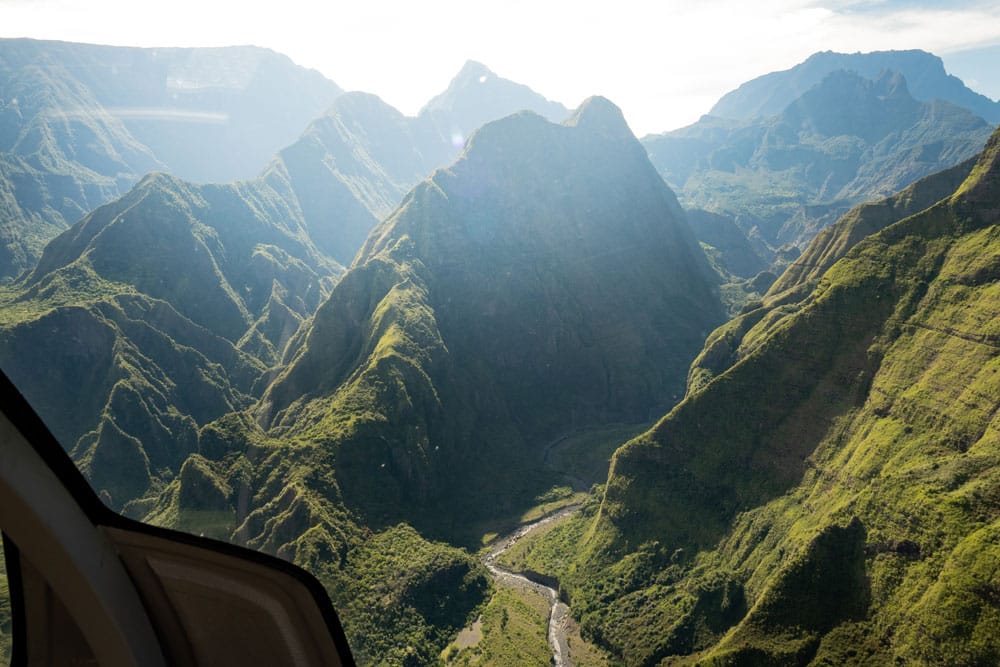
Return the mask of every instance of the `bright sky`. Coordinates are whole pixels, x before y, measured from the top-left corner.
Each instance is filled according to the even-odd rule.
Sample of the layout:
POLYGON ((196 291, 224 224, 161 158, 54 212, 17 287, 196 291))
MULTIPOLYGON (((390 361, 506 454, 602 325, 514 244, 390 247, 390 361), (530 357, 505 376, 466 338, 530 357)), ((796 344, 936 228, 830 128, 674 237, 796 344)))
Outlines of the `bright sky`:
POLYGON ((0 0, 0 35, 136 46, 212 46, 255 43, 284 53, 300 64, 317 69, 346 89, 370 91, 410 115, 445 87, 467 58, 481 61, 501 76, 520 82, 572 108, 589 95, 602 94, 621 106, 636 135, 672 129, 696 121, 721 95, 752 77, 790 67, 820 49, 848 52, 922 47, 943 57, 948 68, 950 54, 965 70, 956 72, 992 99, 1000 96, 1000 69, 991 57, 969 57, 969 53, 997 53, 1000 45, 1000 3, 995 0, 729 0, 513 0, 485 2, 474 0, 366 0, 342 1, 174 0, 156 3, 138 0, 0 0))

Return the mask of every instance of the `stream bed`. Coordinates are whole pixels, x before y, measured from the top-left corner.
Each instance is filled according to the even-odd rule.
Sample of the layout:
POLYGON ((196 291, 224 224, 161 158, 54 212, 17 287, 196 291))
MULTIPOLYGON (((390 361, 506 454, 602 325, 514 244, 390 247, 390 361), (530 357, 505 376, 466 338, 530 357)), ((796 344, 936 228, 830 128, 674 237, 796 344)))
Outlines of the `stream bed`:
POLYGON ((571 667, 572 663, 569 654, 567 639, 567 619, 569 612, 569 607, 561 601, 557 590, 547 585, 529 578, 523 574, 512 571, 498 564, 500 556, 525 536, 546 525, 565 518, 579 510, 580 505, 570 505, 537 521, 520 527, 513 532, 496 540, 483 560, 485 565, 497 583, 505 585, 534 590, 549 600, 550 606, 547 635, 548 641, 553 653, 552 664, 558 667, 571 667))

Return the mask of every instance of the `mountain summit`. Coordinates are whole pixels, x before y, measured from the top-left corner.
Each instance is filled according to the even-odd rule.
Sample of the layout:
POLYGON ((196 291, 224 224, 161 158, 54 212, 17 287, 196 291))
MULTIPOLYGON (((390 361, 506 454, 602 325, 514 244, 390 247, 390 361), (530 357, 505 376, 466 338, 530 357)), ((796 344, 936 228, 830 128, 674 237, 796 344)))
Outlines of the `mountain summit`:
POLYGON ((415 188, 393 215, 373 231, 353 266, 320 309, 289 366, 265 393, 256 416, 271 433, 334 442, 338 481, 346 499, 376 522, 404 518, 421 524, 431 515, 449 518, 459 499, 486 512, 506 511, 542 482, 538 469, 543 444, 559 434, 602 421, 643 421, 652 410, 668 408, 680 394, 687 365, 709 326, 722 318, 706 259, 686 225, 680 207, 611 103, 595 97, 578 112, 574 124, 556 125, 529 111, 489 123, 473 134, 458 161, 415 188))
POLYGON ((522 110, 533 111, 554 122, 561 122, 571 113, 563 105, 548 100, 528 87, 498 76, 484 65, 472 60, 466 62, 445 91, 430 100, 420 112, 420 116, 427 116, 437 121, 446 136, 466 137, 485 123, 522 110))

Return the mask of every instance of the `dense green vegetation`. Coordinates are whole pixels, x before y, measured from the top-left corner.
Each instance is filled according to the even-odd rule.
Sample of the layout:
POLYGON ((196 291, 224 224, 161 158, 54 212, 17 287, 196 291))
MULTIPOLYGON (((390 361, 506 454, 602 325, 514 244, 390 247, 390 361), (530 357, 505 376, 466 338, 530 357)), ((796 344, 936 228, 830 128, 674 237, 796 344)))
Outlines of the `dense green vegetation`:
POLYGON ((688 397, 655 427, 617 450, 597 515, 552 531, 552 547, 535 547, 534 561, 563 577, 586 632, 631 664, 702 661, 713 664, 867 664, 900 661, 918 664, 992 664, 998 657, 995 602, 998 493, 996 405, 1000 399, 997 271, 1000 243, 996 214, 1000 188, 1000 137, 997 133, 956 194, 861 241, 826 271, 810 295, 790 310, 775 308, 749 353, 688 397), (576 539, 577 560, 567 567, 556 562, 562 536, 576 539))
POLYGON ((550 604, 548 599, 533 590, 503 587, 498 587, 478 620, 479 634, 469 646, 460 646, 461 641, 451 645, 441 654, 446 664, 460 666, 487 665, 499 667, 506 666, 535 665, 540 667, 551 664, 552 652, 547 642, 547 626, 550 604))
POLYGON ((198 451, 198 429, 216 418, 249 407, 265 367, 278 361, 287 341, 329 291, 342 269, 314 246, 289 202, 265 185, 197 186, 160 174, 147 177, 123 199, 99 208, 48 245, 34 271, 4 293, 0 330, 0 364, 114 508, 123 508, 130 501, 171 481, 188 455, 198 451))
MULTIPOLYGON (((349 262, 378 215, 390 209, 410 184, 458 149, 442 133, 450 117, 443 106, 425 119, 406 119, 369 95, 345 95, 293 145, 280 153, 258 180, 200 186, 160 173, 143 178, 126 196, 98 208, 47 245, 35 268, 0 293, 0 365, 29 398, 107 503, 133 517, 262 549, 306 566, 327 584, 342 610, 352 645, 366 663, 425 662, 435 656, 488 595, 484 569, 469 554, 424 539, 410 527, 357 514, 357 507, 380 498, 379 478, 350 455, 372 456, 371 450, 340 451, 333 438, 387 408, 379 395, 358 395, 345 424, 329 418, 322 429, 263 432, 246 412, 278 370, 270 368, 309 344, 313 313, 341 274, 337 259, 349 262), (342 484, 353 494, 348 504, 341 493, 342 484)), ((491 482, 499 489, 507 481, 520 490, 478 514, 497 517, 519 512, 559 480, 523 462, 491 482)), ((492 463, 499 467, 527 453, 525 437, 502 425, 473 482, 486 479, 492 463), (505 430, 513 436, 514 450, 499 446, 505 430)), ((400 285, 401 300, 386 318, 415 323, 421 307, 418 297, 400 285)), ((437 530, 478 545, 464 515, 437 524, 437 530)), ((419 361, 427 357, 420 330, 400 329, 398 335, 418 340, 409 349, 419 361)), ((461 106, 468 91, 461 82, 450 89, 450 104, 461 106)), ((568 502, 569 488, 550 497, 550 505, 568 502)), ((395 328, 379 344, 400 345, 395 328)), ((131 140, 114 118, 107 122, 131 140)))
MULTIPOLYGON (((482 601, 489 591, 489 581, 486 571, 476 559, 464 552, 441 544, 424 541, 409 525, 401 524, 375 536, 350 555, 342 578, 336 582, 337 596, 356 659, 365 664, 431 665, 452 638, 478 615, 482 601)), ((488 606, 483 614, 491 613, 488 606)))
POLYGON ((765 339, 772 326, 801 305, 817 286, 827 270, 863 239, 906 217, 920 212, 953 193, 968 176, 976 160, 971 160, 925 178, 884 200, 863 204, 853 209, 836 223, 823 230, 806 249, 770 287, 760 299, 744 307, 743 311, 711 334, 689 370, 688 393, 693 392, 749 354, 765 339))
MULTIPOLYGON (((268 385, 257 407, 200 426, 197 445, 170 480, 153 486, 129 505, 129 511, 157 523, 198 531, 278 554, 309 568, 327 583, 341 605, 352 644, 366 662, 422 661, 437 654, 487 596, 481 567, 456 550, 429 542, 416 531, 478 549, 482 536, 469 529, 517 516, 538 502, 556 506, 573 496, 565 481, 544 466, 544 445, 574 427, 647 417, 680 396, 684 369, 708 329, 721 320, 721 309, 712 291, 711 270, 683 222, 676 203, 611 104, 595 99, 565 127, 522 114, 487 126, 474 137, 460 162, 413 191, 399 211, 374 232, 359 258, 289 347, 290 364, 268 385), (436 582, 436 608, 419 591, 428 581, 436 582)), ((600 456, 580 459, 578 471, 592 477, 607 461, 600 456)))
POLYGON ((344 505, 329 451, 323 445, 304 441, 270 439, 242 414, 231 414, 202 428, 199 443, 201 452, 188 457, 177 475, 164 490, 132 502, 128 509, 152 523, 208 535, 277 555, 307 568, 327 587, 342 620, 355 657, 363 664, 431 664, 452 637, 473 618, 489 594, 489 579, 483 566, 473 556, 452 546, 428 541, 403 523, 374 532, 360 523, 358 516, 344 505))
MULTIPOLYGON (((939 99, 919 101, 911 97, 906 81, 899 73, 885 72, 872 80, 850 71, 832 70, 768 116, 737 121, 708 115, 689 127, 643 139, 652 160, 686 206, 701 208, 732 218, 748 239, 756 256, 780 269, 788 262, 778 254, 784 245, 803 246, 818 232, 860 202, 885 197, 919 179, 977 155, 992 130, 989 124, 968 110, 939 99)), ((746 249, 741 247, 739 255, 719 258, 732 274, 750 277, 735 267, 745 265, 746 249)))
POLYGON ((708 328, 722 319, 709 268, 683 221, 677 205, 613 106, 598 98, 582 108, 570 125, 559 126, 527 113, 486 125, 473 137, 462 159, 413 191, 398 211, 373 232, 354 265, 317 313, 290 366, 268 387, 255 416, 272 434, 321 440, 336 453, 338 478, 348 504, 359 509, 371 526, 404 521, 453 538, 461 526, 479 517, 499 517, 528 504, 555 481, 539 465, 544 444, 571 430, 611 421, 638 420, 673 403, 682 391, 677 381, 708 328))

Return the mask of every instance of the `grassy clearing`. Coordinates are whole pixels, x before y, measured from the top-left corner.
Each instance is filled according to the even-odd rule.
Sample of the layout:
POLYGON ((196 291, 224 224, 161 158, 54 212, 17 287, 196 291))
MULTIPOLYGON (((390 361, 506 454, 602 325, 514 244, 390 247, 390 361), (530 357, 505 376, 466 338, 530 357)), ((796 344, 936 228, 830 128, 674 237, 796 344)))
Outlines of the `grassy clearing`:
POLYGON ((499 586, 481 616, 481 639, 476 643, 462 648, 457 640, 442 652, 441 656, 446 665, 465 666, 477 665, 494 667, 513 666, 550 665, 552 654, 546 638, 549 610, 548 599, 533 591, 499 586))

